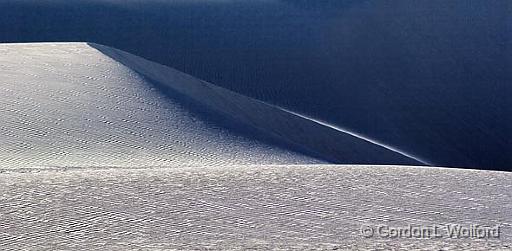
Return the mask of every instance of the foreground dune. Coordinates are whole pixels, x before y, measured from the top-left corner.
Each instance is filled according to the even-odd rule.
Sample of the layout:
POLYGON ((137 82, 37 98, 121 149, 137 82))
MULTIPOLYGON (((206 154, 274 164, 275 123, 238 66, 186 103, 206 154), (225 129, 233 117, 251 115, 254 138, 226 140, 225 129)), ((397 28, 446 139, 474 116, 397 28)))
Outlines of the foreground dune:
POLYGON ((347 166, 311 165, 307 166, 258 166, 188 167, 140 169, 99 169, 67 168, 11 170, 0 173, 0 247, 30 250, 56 249, 119 250, 171 250, 176 249, 199 250, 245 250, 249 249, 312 250, 362 249, 397 250, 510 250, 512 246, 512 218, 511 173, 500 172, 399 166, 347 166), (493 226, 500 225, 500 238, 479 239, 475 238, 436 238, 426 239, 404 238, 395 239, 376 236, 367 239, 360 234, 361 226, 376 226, 381 224, 393 227, 405 227, 410 224, 425 226, 452 224, 493 226))

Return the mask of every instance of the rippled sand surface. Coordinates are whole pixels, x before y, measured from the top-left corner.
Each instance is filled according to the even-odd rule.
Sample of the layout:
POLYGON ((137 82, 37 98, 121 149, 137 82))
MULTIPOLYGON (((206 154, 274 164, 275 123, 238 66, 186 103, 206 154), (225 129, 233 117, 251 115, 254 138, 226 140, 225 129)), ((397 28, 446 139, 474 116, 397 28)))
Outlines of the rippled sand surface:
POLYGON ((207 250, 245 250, 249 249, 302 250, 373 249, 416 250, 506 250, 512 248, 512 174, 501 172, 395 166, 358 166, 305 165, 301 166, 241 166, 153 168, 127 169, 119 168, 97 169, 68 168, 9 170, 0 173, 0 245, 5 248, 33 249, 146 250, 180 249, 207 250), (409 224, 425 226, 452 224, 468 225, 474 224, 502 226, 499 239, 436 239, 392 239, 380 237, 365 238, 360 234, 361 226, 377 226, 382 224, 394 227, 403 227, 409 224))

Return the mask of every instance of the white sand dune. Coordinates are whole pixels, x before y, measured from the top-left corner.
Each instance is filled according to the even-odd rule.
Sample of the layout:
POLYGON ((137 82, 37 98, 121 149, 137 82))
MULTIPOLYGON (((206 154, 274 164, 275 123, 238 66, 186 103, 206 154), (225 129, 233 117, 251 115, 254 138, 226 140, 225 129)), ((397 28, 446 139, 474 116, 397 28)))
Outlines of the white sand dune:
POLYGON ((329 162, 351 164, 429 164, 421 159, 363 137, 330 127, 318 122, 207 83, 168 67, 151 62, 127 53, 100 45, 80 43, 46 43, 42 44, 5 44, 0 46, 3 54, 0 60, 2 79, 0 96, 2 104, 0 127, 2 141, 0 166, 11 167, 55 166, 146 166, 222 164, 285 164, 329 162), (259 139, 267 139, 277 144, 264 143, 259 139), (222 121, 216 124, 211 122, 211 118, 222 121))
POLYGON ((177 94, 170 99, 140 74, 83 43, 68 44, 35 44, 1 45, 2 55, 0 59, 1 74, 0 93, 0 157, 0 166, 6 168, 45 166, 111 166, 126 167, 137 166, 238 164, 318 163, 322 161, 234 133, 201 119, 178 99, 177 94))
POLYGON ((359 166, 325 165, 329 163, 367 163, 429 165, 428 160, 344 129, 231 92, 172 69, 115 49, 95 44, 78 43, 0 44, 0 185, 0 247, 7 249, 44 250, 52 249, 117 250, 207 249, 212 250, 280 249, 284 250, 325 249, 438 249, 483 250, 512 248, 512 173, 481 171, 404 166, 359 166), (361 226, 381 224, 399 227, 415 224, 425 226, 453 224, 501 226, 500 238, 482 239, 452 238, 412 239, 364 238, 360 233, 361 226))

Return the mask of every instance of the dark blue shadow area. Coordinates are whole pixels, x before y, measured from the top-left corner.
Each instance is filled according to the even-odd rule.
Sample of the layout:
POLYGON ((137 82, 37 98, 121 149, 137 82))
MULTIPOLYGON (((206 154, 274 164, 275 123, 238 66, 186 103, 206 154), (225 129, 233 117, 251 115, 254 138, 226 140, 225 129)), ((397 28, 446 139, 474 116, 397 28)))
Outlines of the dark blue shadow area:
POLYGON ((512 2, 505 0, 419 0, 315 1, 293 0, 260 1, 256 0, 240 1, 129 0, 125 1, 94 0, 89 1, 67 0, 39 1, 35 0, 0 1, 0 42, 70 41, 87 41, 108 45, 172 67, 231 90, 303 113, 422 156, 441 166, 507 170, 512 169, 512 48, 512 2))

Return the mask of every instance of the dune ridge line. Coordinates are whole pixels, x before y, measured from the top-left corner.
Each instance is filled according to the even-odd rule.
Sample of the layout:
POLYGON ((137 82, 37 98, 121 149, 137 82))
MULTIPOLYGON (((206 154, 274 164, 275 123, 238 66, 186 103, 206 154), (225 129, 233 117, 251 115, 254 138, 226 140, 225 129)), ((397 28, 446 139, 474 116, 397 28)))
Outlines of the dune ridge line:
POLYGON ((404 151, 358 134, 295 112, 252 98, 248 97, 194 77, 166 66, 158 64, 132 54, 110 47, 93 43, 87 44, 109 57, 130 68, 142 75, 157 82, 166 88, 170 88, 191 98, 198 102, 232 118, 259 129, 288 142, 305 148, 334 163, 344 164, 353 163, 406 164, 434 166, 431 162, 404 151), (268 123, 268 119, 272 119, 272 124, 268 123), (276 116, 268 117, 269 113, 276 116))

